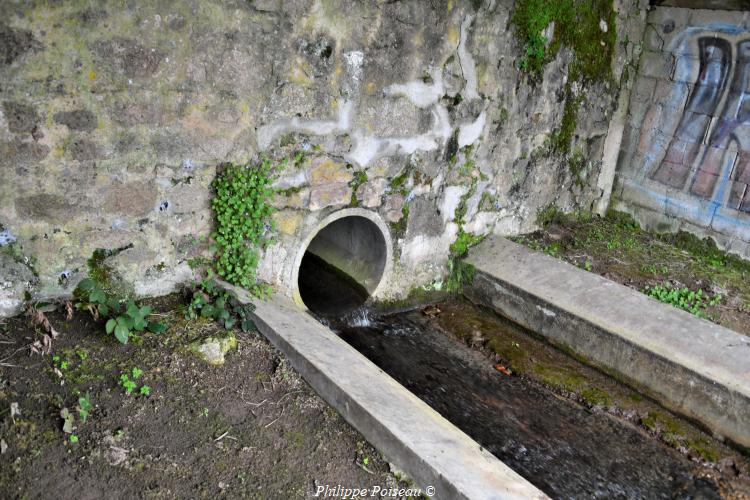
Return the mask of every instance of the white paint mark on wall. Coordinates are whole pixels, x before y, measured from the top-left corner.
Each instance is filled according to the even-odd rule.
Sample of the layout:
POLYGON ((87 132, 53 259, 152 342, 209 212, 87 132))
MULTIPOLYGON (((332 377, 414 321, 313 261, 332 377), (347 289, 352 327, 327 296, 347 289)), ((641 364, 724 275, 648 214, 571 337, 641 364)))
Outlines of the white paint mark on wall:
MULTIPOLYGON (((261 151, 268 149, 275 139, 286 133, 293 132, 320 136, 325 135, 350 133, 354 145, 345 158, 361 167, 365 167, 375 160, 384 156, 407 155, 419 151, 433 151, 439 148, 453 135, 454 131, 448 111, 439 101, 446 92, 440 68, 430 70, 431 81, 416 80, 401 84, 393 84, 385 89, 386 95, 403 96, 416 106, 423 109, 431 108, 433 121, 430 130, 418 135, 407 137, 377 137, 358 129, 352 130, 352 115, 354 108, 354 102, 350 100, 342 100, 337 120, 306 120, 296 117, 277 121, 260 127, 257 133, 258 146, 261 151)), ((461 39, 458 50, 466 85, 462 95, 469 99, 479 97, 476 91, 476 68, 473 59, 465 47, 467 32, 473 18, 469 15, 462 24, 461 39)), ((459 125, 458 141, 459 147, 472 144, 480 138, 486 121, 486 113, 482 112, 474 122, 459 125)), ((361 77, 364 55, 361 51, 351 51, 344 54, 345 64, 352 80, 356 85, 361 77)))
POLYGON ((348 72, 354 81, 360 81, 362 74, 362 70, 364 59, 364 55, 362 51, 351 51, 343 54, 344 59, 347 66, 348 72))
POLYGON ((440 236, 433 236, 417 235, 412 239, 404 244, 401 256, 401 262, 403 266, 414 268, 421 264, 429 262, 442 262, 449 249, 450 245, 455 239, 458 229, 455 223, 449 222, 446 226, 445 231, 440 236))
POLYGON ((461 148, 474 143, 480 138, 486 122, 486 113, 484 110, 475 121, 470 123, 459 125, 458 142, 458 146, 461 148))
POLYGON ((437 103, 440 98, 444 95, 445 89, 443 84, 441 71, 438 68, 430 72, 432 83, 428 84, 421 80, 416 80, 408 82, 404 84, 393 84, 385 89, 386 95, 401 96, 405 97, 416 106, 420 108, 427 108, 437 103))
POLYGON ((308 183, 308 179, 304 170, 293 171, 291 174, 282 175, 272 183, 272 187, 277 190, 281 189, 281 190, 300 187, 308 183))
POLYGON ((464 20, 461 26, 460 40, 457 51, 460 65, 466 85, 462 93, 463 98, 470 100, 480 98, 477 89, 477 79, 476 66, 473 57, 467 49, 466 44, 469 28, 473 20, 473 16, 467 16, 464 20))
POLYGON ((442 105, 438 104, 432 110, 435 121, 433 126, 433 130, 437 136, 445 140, 449 139, 452 135, 453 129, 450 122, 450 118, 447 109, 442 105))
POLYGON ((283 119, 271 124, 265 125, 259 128, 257 133, 258 141, 258 145, 261 150, 266 150, 276 138, 283 134, 291 132, 298 132, 313 135, 326 135, 338 133, 344 133, 349 130, 351 122, 351 117, 354 106, 354 102, 345 100, 341 102, 337 120, 306 120, 296 117, 289 119, 283 119))
POLYGON ((455 211, 459 204, 460 204, 461 198, 468 190, 468 188, 464 186, 449 186, 446 187, 439 207, 444 223, 450 220, 453 220, 455 216, 455 211))
POLYGON ((463 226, 464 230, 468 233, 477 235, 488 234, 499 218, 499 214, 495 212, 478 212, 471 221, 463 226))

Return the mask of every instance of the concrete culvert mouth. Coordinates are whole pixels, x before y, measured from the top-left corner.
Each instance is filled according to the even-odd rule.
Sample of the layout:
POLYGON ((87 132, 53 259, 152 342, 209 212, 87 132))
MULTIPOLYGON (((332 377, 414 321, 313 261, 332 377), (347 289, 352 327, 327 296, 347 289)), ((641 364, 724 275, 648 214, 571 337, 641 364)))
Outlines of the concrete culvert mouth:
POLYGON ((375 294, 383 280, 390 257, 390 239, 379 218, 363 210, 364 214, 360 215, 353 208, 330 217, 323 223, 321 228, 313 234, 305 248, 299 263, 296 282, 300 300, 311 311, 327 315, 344 313, 363 305, 371 295, 375 294))

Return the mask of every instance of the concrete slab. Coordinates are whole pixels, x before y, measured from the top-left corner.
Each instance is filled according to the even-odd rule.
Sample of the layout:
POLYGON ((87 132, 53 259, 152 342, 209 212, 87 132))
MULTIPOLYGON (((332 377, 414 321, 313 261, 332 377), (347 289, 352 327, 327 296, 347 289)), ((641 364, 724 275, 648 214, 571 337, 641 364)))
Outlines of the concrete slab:
MULTIPOLYGON (((434 497, 443 499, 477 499, 548 498, 543 493, 496 458, 333 333, 287 299, 276 296, 267 301, 255 301, 256 324, 261 332, 284 354, 310 385, 391 462, 408 473, 425 492, 429 486, 434 488, 434 497)), ((251 301, 245 291, 232 288, 244 303, 251 301)))
POLYGON ((497 236, 487 240, 470 251, 467 261, 478 269, 475 281, 465 292, 470 299, 493 308, 502 315, 545 337, 552 343, 587 360, 593 365, 652 397, 671 409, 701 423, 717 435, 750 448, 750 338, 656 301, 639 292, 497 236))

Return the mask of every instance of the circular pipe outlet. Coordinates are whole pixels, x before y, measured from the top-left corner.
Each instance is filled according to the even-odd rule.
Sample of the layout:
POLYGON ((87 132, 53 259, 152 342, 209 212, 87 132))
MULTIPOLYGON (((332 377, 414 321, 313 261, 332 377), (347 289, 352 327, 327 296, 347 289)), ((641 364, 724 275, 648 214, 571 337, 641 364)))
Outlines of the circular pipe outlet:
POLYGON ((333 213, 322 220, 303 242, 295 258, 292 277, 294 301, 300 306, 308 308, 300 293, 300 272, 306 272, 307 267, 303 263, 303 259, 319 259, 348 277, 367 295, 377 297, 385 287, 389 280, 392 267, 392 242, 389 229, 377 213, 360 208, 348 208, 333 213))

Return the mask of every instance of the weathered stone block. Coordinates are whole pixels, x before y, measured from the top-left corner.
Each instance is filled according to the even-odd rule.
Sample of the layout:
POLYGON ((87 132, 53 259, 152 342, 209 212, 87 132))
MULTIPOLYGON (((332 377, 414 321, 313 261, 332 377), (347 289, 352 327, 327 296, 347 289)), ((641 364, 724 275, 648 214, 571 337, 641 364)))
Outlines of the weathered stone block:
POLYGON ((673 54, 662 52, 645 51, 642 55, 638 71, 640 75, 662 79, 670 79, 674 71, 675 59, 673 54))
POLYGON ((31 49, 39 47, 39 43, 34 38, 31 31, 20 29, 13 29, 3 22, 0 22, 0 65, 10 65, 22 55, 31 49))
POLYGON ((143 216, 147 214, 153 210, 156 204, 157 196, 157 189, 155 185, 151 183, 137 181, 113 186, 103 193, 104 202, 103 207, 104 211, 108 213, 134 217, 143 216))
POLYGON ((383 194, 384 194, 388 186, 388 181, 383 178, 377 178, 363 184, 357 189, 356 195, 363 207, 372 208, 380 206, 383 194))
POLYGON ((12 142, 0 143, 0 167, 11 168, 18 170, 33 166, 44 159, 49 153, 49 147, 45 145, 34 142, 25 142, 18 140, 12 142))
POLYGON ((16 211, 20 216, 55 223, 65 223, 87 211, 90 208, 82 204, 73 203, 63 196, 49 193, 42 193, 16 199, 15 203, 16 211))
POLYGON ((642 77, 637 80, 633 88, 631 96, 632 101, 651 103, 657 83, 656 79, 648 77, 642 77))
POLYGON ((164 56, 161 51, 155 48, 148 48, 131 39, 117 37, 110 40, 104 40, 96 42, 92 45, 92 49, 99 59, 101 64, 112 67, 115 72, 131 78, 151 76, 156 72, 164 56))
POLYGON ((345 164, 341 163, 325 158, 316 158, 312 163, 308 174, 312 185, 319 185, 333 183, 347 183, 351 181, 353 177, 352 173, 347 169, 345 164))
POLYGON ((387 197, 386 201, 383 208, 385 215, 385 219, 389 222, 394 223, 400 221, 403 216, 403 208, 405 200, 402 195, 393 195, 387 197))
POLYGON ((185 214, 206 211, 210 208, 210 199, 211 193, 207 186, 196 184, 182 184, 177 186, 168 192, 168 198, 170 202, 170 210, 175 213, 185 214))
POLYGON ((648 23, 662 27, 662 31, 669 33, 689 25, 690 19, 690 9, 670 7, 658 7, 650 10, 647 21, 648 23))
POLYGON ((311 192, 310 188, 305 187, 298 190, 292 190, 285 192, 277 192, 272 201, 272 206, 278 209, 288 208, 301 209, 308 208, 311 192))
POLYGON ((333 206, 346 205, 351 201, 352 193, 352 189, 347 183, 332 183, 330 184, 322 184, 312 187, 310 194, 310 200, 308 208, 313 211, 319 210, 326 207, 333 206))
POLYGON ((302 219, 302 215, 299 211, 289 210, 283 210, 273 214, 273 220, 279 232, 286 235, 294 235, 298 228, 302 219))
POLYGON ((664 40, 656 25, 648 25, 645 30, 644 35, 644 48, 649 51, 660 52, 664 49, 664 40))
POLYGON ((81 138, 76 138, 66 145, 66 154, 71 158, 78 161, 88 161, 97 159, 100 155, 100 149, 96 142, 81 138))
POLYGON ((55 113, 53 118, 56 123, 67 126, 70 130, 87 131, 94 130, 97 126, 97 118, 91 111, 84 109, 77 109, 70 111, 63 111, 55 113))
POLYGON ((39 119, 36 109, 32 106, 21 102, 9 101, 3 101, 2 106, 3 113, 8 124, 8 128, 11 132, 21 134, 33 132, 37 126, 39 119))
POLYGON ((17 261, 0 246, 0 318, 18 313, 24 301, 24 295, 31 287, 34 280, 34 276, 31 270, 25 265, 17 261))

